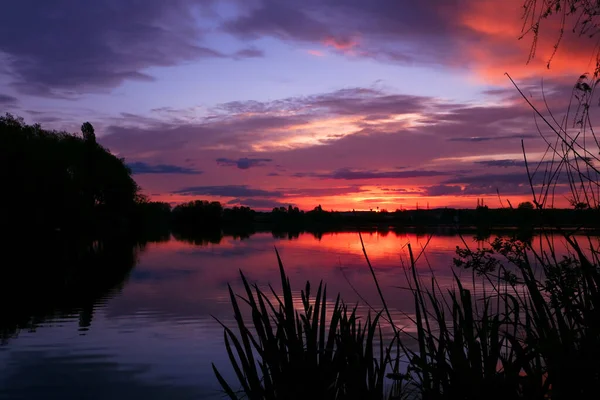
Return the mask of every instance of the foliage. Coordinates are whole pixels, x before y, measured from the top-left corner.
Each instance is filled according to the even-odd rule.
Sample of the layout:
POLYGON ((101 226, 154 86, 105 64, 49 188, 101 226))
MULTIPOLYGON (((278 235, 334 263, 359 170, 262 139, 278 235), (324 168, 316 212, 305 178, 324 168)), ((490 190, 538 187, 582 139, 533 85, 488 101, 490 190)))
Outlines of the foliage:
POLYGON ((258 286, 249 284, 242 272, 241 277, 247 297, 240 297, 242 305, 248 305, 252 323, 247 324, 238 298, 229 286, 230 297, 237 325, 237 332, 223 324, 226 349, 235 372, 240 390, 226 381, 213 363, 213 369, 226 394, 232 399, 245 398, 254 399, 382 399, 384 394, 384 374, 389 361, 389 351, 384 347, 378 313, 373 317, 369 315, 363 323, 357 314, 357 307, 349 308, 338 296, 332 309, 328 308, 326 286, 320 282, 314 300, 311 296, 311 287, 309 282, 300 293, 302 304, 296 307, 291 286, 280 259, 277 253, 283 294, 279 296, 271 286, 270 293, 262 291, 258 286))
POLYGON ((227 208, 223 210, 223 218, 224 222, 228 223, 245 224, 249 224, 254 223, 255 211, 248 207, 242 206, 240 207, 236 206, 232 208, 227 208))
MULTIPOLYGON (((593 398, 600 383, 600 364, 596 361, 600 355, 600 298, 599 294, 600 278, 597 255, 587 256, 576 241, 568 236, 564 236, 573 254, 558 256, 552 246, 545 250, 535 249, 531 244, 512 239, 496 239, 492 244, 493 257, 500 257, 494 265, 504 272, 497 275, 494 291, 487 298, 497 295, 502 297, 504 313, 516 324, 514 334, 504 333, 510 344, 510 350, 515 351, 528 380, 534 377, 538 384, 531 387, 540 396, 555 398, 593 398), (514 273, 507 273, 510 267, 514 268, 514 273)), ((489 278, 495 270, 487 268, 488 263, 473 262, 475 253, 458 254, 464 259, 457 264, 473 269, 489 278)), ((544 234, 543 239, 551 243, 550 234, 544 234)))
POLYGON ((533 210, 534 208, 534 204, 528 201, 526 202, 522 202, 518 204, 517 208, 523 210, 533 210))
POLYGON ((3 196, 0 202, 0 212, 6 228, 19 231, 23 229, 44 232, 57 230, 75 232, 126 228, 139 195, 139 189, 124 162, 96 143, 92 125, 87 123, 82 127, 85 139, 68 133, 44 130, 38 125, 28 125, 21 119, 8 114, 0 118, 0 178, 10 194, 3 196))
POLYGON ((178 205, 172 210, 172 219, 174 228, 179 229, 207 229, 217 227, 219 227, 223 216, 223 206, 218 202, 212 202, 200 200, 196 200, 178 205))

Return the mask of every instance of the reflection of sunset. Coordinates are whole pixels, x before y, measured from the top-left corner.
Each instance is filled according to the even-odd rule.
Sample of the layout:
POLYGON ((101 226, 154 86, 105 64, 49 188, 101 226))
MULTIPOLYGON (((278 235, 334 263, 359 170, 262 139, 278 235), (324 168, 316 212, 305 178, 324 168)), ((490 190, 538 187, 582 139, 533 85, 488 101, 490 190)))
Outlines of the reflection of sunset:
MULTIPOLYGON (((274 248, 277 248, 296 295, 303 288, 306 281, 310 280, 315 290, 319 281, 326 282, 330 303, 339 292, 348 304, 360 303, 359 314, 365 316, 368 310, 356 292, 378 310, 382 306, 362 251, 359 236, 356 232, 325 233, 320 239, 311 234, 302 234, 290 240, 274 238, 271 233, 258 233, 242 241, 226 236, 217 244, 198 246, 173 240, 162 243, 150 243, 140 257, 140 262, 134 271, 121 297, 112 303, 111 310, 118 315, 143 312, 145 317, 168 321, 175 320, 193 321, 199 318, 203 319, 203 333, 207 338, 220 334, 219 326, 209 324, 211 314, 227 322, 232 320, 227 287, 230 283, 236 293, 243 293, 239 273, 241 269, 251 284, 255 283, 266 290, 271 283, 278 292, 280 277, 274 248)), ((428 283, 432 273, 443 290, 454 287, 452 275, 456 246, 464 246, 459 236, 400 234, 380 232, 363 232, 362 236, 368 254, 395 319, 402 325, 411 329, 405 313, 413 313, 413 297, 406 289, 408 282, 405 267, 409 266, 407 243, 411 244, 415 258, 420 256, 417 262, 418 274, 428 283)), ((473 234, 464 234, 464 239, 471 249, 487 244, 475 241, 473 234)), ((464 286, 471 288, 471 272, 456 270, 458 274, 468 277, 464 286)), ((564 241, 557 239, 554 244, 558 254, 564 253, 564 241)))
MULTIPOLYGON (((278 249, 293 289, 295 306, 300 306, 300 291, 309 279, 314 297, 319 280, 327 284, 328 318, 338 292, 350 308, 357 306, 357 315, 364 320, 369 312, 383 308, 373 280, 363 256, 358 234, 354 232, 328 233, 319 238, 311 234, 303 234, 291 239, 277 239, 269 232, 262 232, 241 241, 225 235, 218 244, 195 245, 173 239, 165 242, 149 243, 140 250, 138 262, 120 291, 94 306, 91 329, 84 334, 78 330, 79 314, 62 316, 41 325, 38 332, 23 332, 7 352, 25 350, 34 355, 41 347, 68 351, 70 361, 79 359, 88 370, 92 368, 91 359, 102 356, 115 362, 120 376, 123 370, 143 367, 145 377, 154 381, 196 384, 199 380, 205 392, 207 381, 216 384, 209 362, 226 369, 228 361, 223 342, 223 329, 213 317, 229 326, 235 326, 228 288, 230 284, 235 293, 245 297, 239 274, 241 269, 251 284, 257 284, 272 301, 269 284, 280 294, 280 276, 274 248, 278 249)), ((362 232, 364 242, 395 324, 406 333, 414 333, 414 300, 402 261, 409 262, 405 244, 410 243, 416 256, 429 239, 429 235, 397 234, 390 232, 362 232)), ((459 237, 434 235, 418 262, 418 274, 428 286, 433 273, 442 291, 453 288, 452 261, 455 247, 462 244, 459 237)), ((392 328, 382 320, 383 340, 390 340, 393 336, 392 328)), ((470 271, 456 270, 465 277, 464 288, 473 289, 470 271)), ((479 245, 470 234, 465 234, 465 240, 472 248, 479 245)), ((563 240, 556 239, 555 243, 557 254, 564 252, 563 240)), ((481 281, 476 280, 474 294, 481 293, 481 281)), ((240 299, 243 314, 249 310, 240 299)), ((78 375, 82 369, 75 365, 78 375)))
MULTIPOLYGON (((407 260, 408 256, 406 245, 410 243, 415 253, 420 251, 427 242, 430 236, 410 234, 397 235, 392 232, 386 234, 379 232, 363 232, 362 237, 369 258, 373 260, 384 259, 391 261, 396 260, 400 268, 400 258, 407 260)), ((311 253, 320 253, 325 252, 329 254, 344 255, 359 258, 363 257, 362 249, 358 233, 343 232, 341 233, 325 234, 319 241, 311 235, 302 235, 297 239, 285 245, 285 247, 311 253)), ((428 248, 430 252, 453 250, 459 240, 457 236, 433 236, 429 242, 428 248)), ((388 267, 395 267, 388 263, 384 264, 388 267)))

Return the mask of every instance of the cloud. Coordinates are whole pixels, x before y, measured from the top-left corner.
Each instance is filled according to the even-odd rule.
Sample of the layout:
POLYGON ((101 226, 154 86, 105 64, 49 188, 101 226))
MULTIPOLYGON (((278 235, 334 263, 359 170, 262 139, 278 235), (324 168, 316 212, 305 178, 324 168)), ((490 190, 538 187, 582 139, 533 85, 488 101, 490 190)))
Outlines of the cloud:
POLYGON ((308 15, 303 7, 294 8, 290 2, 273 0, 267 0, 262 2, 259 6, 251 10, 246 14, 226 22, 222 27, 229 32, 241 36, 253 38, 257 38, 263 35, 275 36, 286 39, 306 38, 317 41, 322 38, 326 38, 329 31, 326 25, 308 15))
POLYGON ((325 55, 322 51, 311 49, 310 49, 306 51, 308 54, 316 57, 324 57, 325 55))
POLYGON ((263 199, 257 198, 236 198, 231 200, 226 203, 229 206, 246 206, 255 209, 269 210, 276 207, 286 207, 290 204, 280 202, 276 200, 263 199))
POLYGON ((258 57, 260 52, 253 50, 242 50, 232 55, 228 55, 202 44, 204 31, 198 23, 196 10, 210 5, 189 0, 145 0, 142 5, 138 0, 98 0, 91 3, 66 0, 42 1, 32 0, 10 1, 3 5, 3 11, 0 15, 0 51, 5 57, 1 59, 10 72, 13 85, 23 93, 45 96, 71 97, 90 92, 102 92, 116 87, 127 80, 150 81, 154 78, 147 72, 148 68, 172 66, 188 61, 208 58, 239 57, 258 57))
POLYGON ((323 179, 359 180, 384 179, 388 178, 397 179, 408 178, 427 177, 447 175, 447 172, 436 171, 418 170, 396 171, 361 170, 355 170, 348 168, 343 168, 327 173, 314 173, 310 172, 302 173, 295 173, 293 177, 313 177, 323 179))
POLYGON ((121 119, 107 126, 102 140, 109 148, 128 153, 145 153, 155 151, 175 151, 190 147, 198 149, 213 149, 255 152, 278 149, 289 149, 327 144, 349 135, 370 131, 375 132, 378 126, 388 126, 399 129, 410 123, 401 120, 418 112, 444 105, 430 97, 396 94, 365 88, 349 88, 327 93, 305 96, 291 97, 268 102, 240 101, 225 103, 215 107, 209 116, 197 117, 193 111, 189 117, 172 112, 159 118, 123 114, 121 119))
POLYGON ((467 176, 460 176, 445 180, 444 183, 453 184, 460 184, 458 183, 482 185, 493 184, 522 184, 527 183, 527 174, 524 172, 518 172, 498 174, 497 173, 487 174, 482 174, 467 176))
POLYGON ((447 139, 451 141, 464 142, 476 142, 495 141, 517 139, 531 139, 538 138, 538 135, 530 134, 516 134, 512 135, 507 135, 493 136, 481 137, 477 136, 471 137, 458 137, 447 139))
POLYGON ((311 188, 281 188, 280 190, 285 193, 285 197, 317 197, 334 196, 343 195, 347 194, 354 193, 366 192, 366 190, 361 188, 359 185, 355 185, 351 186, 335 187, 311 188))
POLYGON ((224 158, 220 158, 216 160, 218 165, 225 166, 234 166, 240 169, 246 170, 252 167, 263 166, 267 163, 272 161, 272 159, 266 158, 244 158, 246 157, 235 160, 233 159, 224 158))
POLYGON ((326 93, 317 94, 308 96, 290 97, 269 102, 247 101, 237 101, 225 103, 218 106, 215 110, 225 112, 229 114, 278 113, 295 113, 303 112, 309 115, 368 115, 372 118, 376 116, 384 116, 402 114, 412 114, 432 106, 437 106, 438 100, 429 97, 390 93, 370 88, 356 87, 351 87, 326 93))
POLYGON ((447 57, 460 48, 458 43, 454 43, 452 33, 453 7, 438 7, 439 3, 428 1, 410 3, 410 7, 394 1, 370 2, 353 1, 341 2, 334 0, 307 0, 300 3, 290 0, 263 0, 255 7, 245 7, 247 11, 223 24, 223 29, 242 38, 255 39, 266 36, 274 37, 280 40, 315 43, 346 53, 405 62, 412 59, 412 55, 418 54, 420 58, 429 60, 442 55, 447 57), (423 46, 426 39, 428 46, 423 46))
MULTIPOLYGON (((562 43, 549 71, 545 71, 559 34, 556 20, 547 21, 538 38, 536 58, 527 63, 533 41, 533 35, 526 35, 524 40, 518 40, 522 33, 523 23, 523 0, 509 0, 501 2, 474 0, 449 1, 429 0, 407 3, 389 0, 371 2, 356 0, 305 0, 300 3, 294 0, 261 0, 251 3, 237 2, 243 11, 223 24, 222 29, 243 39, 254 40, 265 37, 271 37, 287 42, 307 44, 312 48, 319 46, 353 56, 409 65, 440 65, 453 68, 464 68, 476 72, 481 78, 499 81, 507 70, 514 76, 534 76, 543 72, 558 75, 574 71, 583 72, 591 68, 590 59, 594 52, 595 42, 593 38, 579 37, 568 29, 561 35, 562 43)), ((571 28, 573 20, 567 20, 566 26, 571 28)))
POLYGON ((202 171, 198 171, 190 168, 173 165, 165 164, 161 164, 153 165, 142 162, 133 162, 126 165, 131 169, 133 174, 179 174, 194 175, 198 175, 203 173, 202 171))
MULTIPOLYGON (((493 195, 500 191, 502 196, 511 195, 526 195, 531 194, 531 189, 529 180, 527 174, 524 169, 518 172, 478 174, 467 176, 459 176, 443 181, 442 186, 447 184, 456 185, 462 185, 463 188, 460 194, 467 195, 493 195)), ((554 191, 556 195, 568 192, 568 177, 563 173, 558 175, 557 180, 558 184, 554 191)), ((544 182, 549 177, 545 177, 543 172, 537 172, 531 179, 537 193, 544 182)))
MULTIPOLYGON (((428 196, 428 185, 446 185, 429 189, 429 195, 440 197, 445 192, 452 196, 466 196, 477 193, 495 195, 497 187, 504 194, 528 194, 521 182, 493 181, 469 182, 469 177, 493 168, 511 165, 507 162, 494 164, 494 160, 518 160, 520 151, 519 138, 533 136, 536 128, 529 109, 520 102, 508 101, 475 107, 424 96, 409 96, 371 88, 349 88, 326 93, 285 98, 271 101, 241 101, 225 103, 211 109, 206 117, 188 116, 184 113, 161 114, 161 118, 141 118, 126 115, 107 128, 108 135, 98 136, 102 144, 130 159, 144 159, 153 154, 161 154, 161 161, 174 164, 191 157, 198 163, 197 168, 206 171, 199 189, 194 191, 200 182, 182 177, 177 185, 161 183, 167 193, 182 187, 188 189, 186 195, 222 195, 210 185, 240 185, 247 189, 267 191, 263 198, 281 201, 287 197, 300 204, 310 204, 313 197, 330 197, 320 202, 338 207, 351 207, 357 200, 349 194, 368 189, 368 185, 412 188, 404 192, 376 193, 396 200, 404 196, 428 196), (270 185, 268 190, 263 186, 246 187, 237 169, 251 170, 243 175, 270 185), (277 160, 278 166, 255 172, 254 167, 271 164, 269 160, 277 160), (338 188, 339 182, 356 183, 357 188, 338 188), (298 188, 311 179, 315 187, 311 190, 298 188), (292 178, 307 178, 296 185, 292 178), (215 170, 215 159, 218 165, 231 167, 215 170), (272 181, 285 188, 274 188, 272 181), (460 138, 478 138, 467 141, 460 138)), ((528 142, 527 151, 541 156, 545 149, 545 142, 532 138, 528 142)), ((254 198, 230 190, 226 192, 234 198, 254 198)), ((554 79, 545 82, 547 88, 562 87, 554 79)), ((144 182, 144 186, 153 191, 158 190, 144 182)))
POLYGON ((9 106, 16 105, 18 101, 15 97, 7 95, 1 94, 0 95, 0 105, 7 105, 9 106))
POLYGON ((322 42, 325 46, 332 47, 337 50, 343 52, 352 53, 351 51, 359 45, 358 41, 352 38, 338 37, 331 36, 325 38, 322 42))
POLYGON ((489 167, 498 167, 502 168, 515 167, 525 167, 525 161, 521 161, 508 159, 502 159, 500 160, 492 160, 478 161, 477 164, 480 164, 489 167))
POLYGON ((441 184, 439 185, 434 185, 422 188, 424 189, 423 194, 427 196, 438 196, 453 195, 462 194, 463 192, 462 188, 459 186, 447 185, 441 184))
POLYGON ((418 190, 402 188, 381 188, 381 191, 387 194, 387 193, 391 193, 395 195, 406 196, 421 195, 425 194, 423 190, 418 190))
POLYGON ((280 191, 273 191, 251 188, 245 185, 226 185, 222 186, 196 186, 186 187, 173 192, 174 194, 193 195, 206 195, 226 197, 252 198, 271 197, 280 197, 284 194, 280 191))
POLYGON ((245 49, 239 50, 234 53, 234 58, 261 58, 265 56, 265 52, 261 50, 256 48, 247 48, 245 49))
MULTIPOLYGON (((483 165, 487 167, 494 167, 505 168, 514 167, 523 168, 523 173, 525 173, 526 164, 524 160, 504 159, 500 159, 498 160, 491 160, 477 161, 476 164, 483 165)), ((529 160, 528 165, 532 172, 536 171, 539 166, 550 166, 554 164, 554 168, 556 168, 561 160, 549 160, 535 161, 529 160)), ((577 158, 583 162, 584 162, 583 158, 577 158)), ((586 161, 590 162, 593 161, 589 159, 586 161)))

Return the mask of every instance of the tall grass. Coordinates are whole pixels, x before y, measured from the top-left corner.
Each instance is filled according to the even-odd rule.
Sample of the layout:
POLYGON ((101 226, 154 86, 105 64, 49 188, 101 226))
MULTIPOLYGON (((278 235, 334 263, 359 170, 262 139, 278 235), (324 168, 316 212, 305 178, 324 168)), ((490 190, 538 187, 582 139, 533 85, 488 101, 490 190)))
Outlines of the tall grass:
POLYGON ((232 399, 245 398, 254 399, 384 399, 384 376, 390 361, 390 350, 385 347, 379 322, 380 314, 370 315, 363 321, 358 316, 356 307, 350 308, 338 296, 333 306, 327 303, 327 288, 322 282, 318 285, 315 296, 311 298, 311 286, 309 281, 301 292, 301 306, 297 307, 294 301, 292 288, 278 253, 277 253, 283 293, 279 296, 271 286, 267 294, 256 285, 250 285, 242 272, 241 276, 246 297, 238 296, 228 287, 237 325, 236 332, 223 324, 226 350, 237 379, 237 384, 228 383, 213 363, 213 369, 225 393, 232 399), (244 317, 244 313, 241 306, 246 306, 250 315, 248 323, 244 317))
MULTIPOLYGON (((466 288, 459 276, 454 274, 455 288, 442 290, 433 276, 426 286, 417 272, 416 263, 409 245, 411 289, 414 298, 416 335, 410 340, 399 329, 390 344, 384 345, 381 323, 393 324, 386 302, 383 310, 363 321, 338 296, 332 308, 328 310, 326 286, 320 283, 313 299, 309 282, 300 293, 301 307, 295 306, 290 283, 278 254, 283 294, 265 293, 255 285, 250 285, 241 273, 246 296, 238 297, 229 289, 238 332, 224 326, 226 348, 237 379, 237 384, 229 384, 213 365, 217 378, 230 398, 275 399, 317 398, 322 399, 373 399, 396 398, 449 399, 530 399, 595 398, 600 382, 600 343, 599 282, 597 252, 593 264, 582 251, 561 258, 554 253, 542 252, 529 244, 511 238, 494 240, 490 249, 480 250, 461 249, 455 261, 456 267, 471 270, 473 291, 466 288), (245 318, 240 305, 248 307, 249 318, 245 318), (405 359, 408 366, 400 368, 399 359, 405 359)), ((379 282, 368 259, 377 287, 379 282)), ((578 248, 577 242, 570 238, 573 248, 578 248)))
MULTIPOLYGON (((412 337, 396 327, 372 265, 363 246, 365 258, 384 307, 363 322, 338 296, 328 319, 326 287, 320 283, 313 301, 309 282, 301 293, 302 307, 295 307, 290 284, 278 254, 283 293, 281 298, 271 287, 272 300, 256 286, 250 286, 242 274, 246 297, 240 299, 250 308, 251 324, 246 324, 236 296, 230 291, 238 333, 224 326, 226 348, 238 382, 234 389, 215 368, 216 375, 229 397, 245 396, 251 399, 380 399, 387 398, 459 399, 597 399, 600 385, 600 242, 591 236, 580 242, 570 232, 559 230, 542 230, 534 243, 513 237, 497 238, 484 249, 471 250, 464 241, 454 261, 455 271, 466 270, 472 275, 469 284, 454 273, 454 288, 442 290, 433 275, 427 285, 418 273, 417 261, 408 245, 410 263, 407 273, 414 302, 416 335, 412 337), (391 325, 395 333, 391 343, 384 345, 381 330, 382 323, 391 325), (556 231, 566 247, 565 255, 556 249, 556 231)), ((552 206, 554 194, 564 173, 574 207, 600 210, 600 173, 596 166, 600 144, 590 126, 589 110, 592 93, 579 81, 584 101, 577 119, 578 132, 557 122, 569 120, 545 116, 525 98, 556 138, 554 142, 545 138, 550 159, 530 168, 522 146, 534 204, 544 226, 554 227, 545 209, 552 206), (541 183, 535 180, 535 174, 542 175, 541 183), (590 142, 598 146, 589 150, 590 142), (585 139, 589 130, 592 138, 585 139)))

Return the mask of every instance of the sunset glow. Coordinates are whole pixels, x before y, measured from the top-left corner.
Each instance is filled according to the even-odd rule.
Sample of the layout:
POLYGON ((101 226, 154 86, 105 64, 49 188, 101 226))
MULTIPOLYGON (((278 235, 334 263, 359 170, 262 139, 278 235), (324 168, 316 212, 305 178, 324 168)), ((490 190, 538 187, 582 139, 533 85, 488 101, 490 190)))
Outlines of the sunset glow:
MULTIPOLYGON (((531 199, 520 146, 523 139, 530 163, 549 160, 532 111, 505 75, 512 76, 529 100, 543 109, 548 105, 556 119, 563 118, 576 77, 595 68, 587 40, 567 31, 561 39, 561 51, 553 55, 558 20, 549 19, 538 40, 534 59, 529 59, 534 37, 522 34, 522 0, 498 1, 465 0, 458 6, 435 0, 414 3, 309 1, 207 2, 180 0, 176 6, 157 0, 147 1, 144 13, 138 13, 139 2, 126 0, 118 3, 121 15, 135 15, 131 21, 101 18, 111 6, 103 0, 93 7, 81 5, 65 7, 64 13, 54 15, 51 5, 40 5, 34 14, 15 4, 11 20, 1 21, 9 28, 24 23, 54 31, 52 43, 38 42, 35 29, 14 39, 0 39, 0 77, 2 109, 49 128, 76 131, 84 120, 95 126, 99 142, 132 166, 134 177, 150 198, 175 204, 197 199, 216 200, 227 206, 246 205, 261 211, 292 204, 308 211, 320 203, 326 210, 412 209, 418 207, 475 207, 479 198, 493 208, 508 199, 514 203, 531 199), (140 26, 140 34, 130 34, 129 26, 140 26)), ((566 188, 559 184, 555 206, 567 205, 566 188)))

